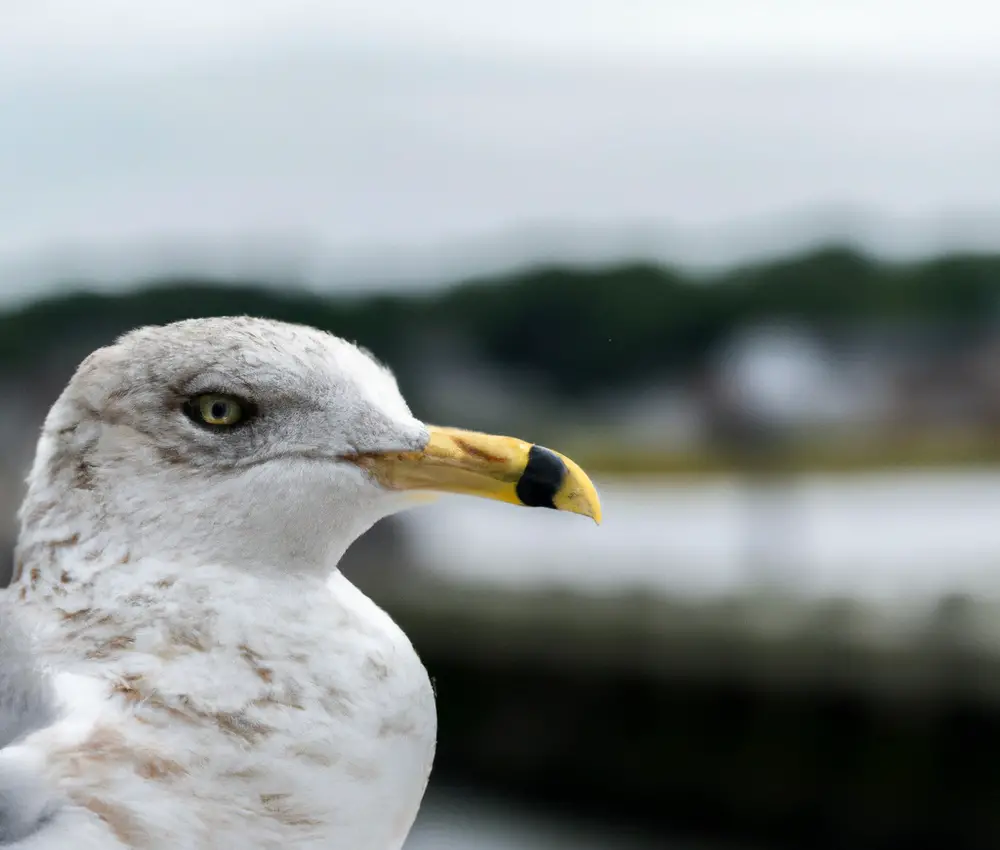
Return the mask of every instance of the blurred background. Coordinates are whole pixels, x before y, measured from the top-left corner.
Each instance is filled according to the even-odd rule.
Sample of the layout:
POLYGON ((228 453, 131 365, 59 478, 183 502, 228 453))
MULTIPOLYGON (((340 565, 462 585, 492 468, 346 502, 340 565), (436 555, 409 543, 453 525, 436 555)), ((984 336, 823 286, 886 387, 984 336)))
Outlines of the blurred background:
POLYGON ((994 847, 1000 844, 1000 260, 1000 19, 987 1, 545 0, 392 2, 39 0, 5 5, 0 18, 0 574, 7 570, 23 479, 44 413, 82 357, 131 327, 193 316, 247 313, 309 323, 363 343, 394 368, 416 414, 429 421, 516 435, 563 450, 592 472, 604 498, 605 524, 476 501, 446 500, 379 525, 349 552, 343 569, 406 628, 436 681, 442 733, 429 797, 406 850, 703 850, 793 847, 994 847))

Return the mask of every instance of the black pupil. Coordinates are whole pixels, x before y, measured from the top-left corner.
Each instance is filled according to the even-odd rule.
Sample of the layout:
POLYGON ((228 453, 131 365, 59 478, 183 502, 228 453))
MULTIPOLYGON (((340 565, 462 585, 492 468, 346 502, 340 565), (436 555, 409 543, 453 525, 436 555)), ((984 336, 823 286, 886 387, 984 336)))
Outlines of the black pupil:
POLYGON ((224 419, 228 410, 228 403, 221 401, 217 401, 212 404, 211 411, 212 417, 215 419, 224 419))

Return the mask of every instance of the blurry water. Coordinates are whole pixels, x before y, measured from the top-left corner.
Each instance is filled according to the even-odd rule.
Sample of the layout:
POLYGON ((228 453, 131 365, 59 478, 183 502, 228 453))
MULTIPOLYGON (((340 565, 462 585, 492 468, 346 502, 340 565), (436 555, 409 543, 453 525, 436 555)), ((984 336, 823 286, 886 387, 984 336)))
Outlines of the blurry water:
POLYGON ((751 484, 725 477, 709 480, 599 480, 605 522, 599 527, 578 516, 526 510, 475 499, 448 498, 405 516, 418 558, 432 570, 459 578, 520 585, 559 584, 600 593, 635 586, 692 595, 715 594, 743 589, 766 578, 811 595, 847 594, 878 599, 932 597, 953 589, 1000 595, 1000 470, 909 472, 838 476, 813 475, 797 477, 777 485, 751 484))

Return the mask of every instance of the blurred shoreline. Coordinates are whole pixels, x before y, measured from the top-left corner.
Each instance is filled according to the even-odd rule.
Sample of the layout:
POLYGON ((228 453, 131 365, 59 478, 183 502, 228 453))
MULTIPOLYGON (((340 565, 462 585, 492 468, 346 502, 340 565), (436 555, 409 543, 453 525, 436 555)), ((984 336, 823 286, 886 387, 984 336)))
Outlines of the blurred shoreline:
MULTIPOLYGON (((118 295, 70 294, 0 313, 0 389, 10 401, 0 412, 0 539, 13 540, 15 509, 43 416, 83 356, 137 325, 204 315, 247 313, 312 324, 358 341, 392 366, 416 417, 429 421, 518 436, 566 452, 592 473, 602 496, 605 522, 599 528, 577 517, 453 497, 379 524, 348 551, 342 569, 406 630, 435 680, 442 729, 436 781, 550 811, 587 812, 609 824, 633 823, 668 841, 682 834, 761 841, 767 846, 820 847, 823 839, 879 848, 881 839, 933 835, 953 850, 976 847, 976 835, 1000 835, 1000 781, 979 754, 1000 747, 1000 525, 1000 256, 948 256, 917 264, 888 265, 841 248, 731 270, 709 283, 667 268, 638 264, 596 269, 552 267, 411 296, 323 298, 302 291, 198 280, 165 280, 118 295)), ((499 848, 521 839, 500 834, 499 848)))

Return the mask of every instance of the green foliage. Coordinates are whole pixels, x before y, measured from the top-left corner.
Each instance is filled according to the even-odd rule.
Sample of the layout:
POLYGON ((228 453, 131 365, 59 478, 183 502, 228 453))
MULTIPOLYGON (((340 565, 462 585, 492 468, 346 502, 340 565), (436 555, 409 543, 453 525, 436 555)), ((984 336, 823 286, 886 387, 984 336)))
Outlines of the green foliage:
POLYGON ((467 281, 441 291, 408 295, 326 297, 263 283, 161 278, 122 295, 79 293, 44 300, 0 317, 0 368, 30 361, 42 345, 100 343, 135 326, 197 316, 253 314, 312 324, 361 342, 392 365, 405 385, 412 362, 409 352, 437 328, 464 337, 475 352, 503 367, 529 369, 556 392, 576 397, 699 366, 730 333, 747 323, 762 320, 796 320, 822 330, 858 323, 962 323, 973 328, 996 319, 1000 302, 1000 256, 952 256, 917 264, 885 264, 844 248, 829 248, 789 259, 743 267, 708 278, 642 263, 587 270, 562 267, 535 268, 502 278, 467 281))

